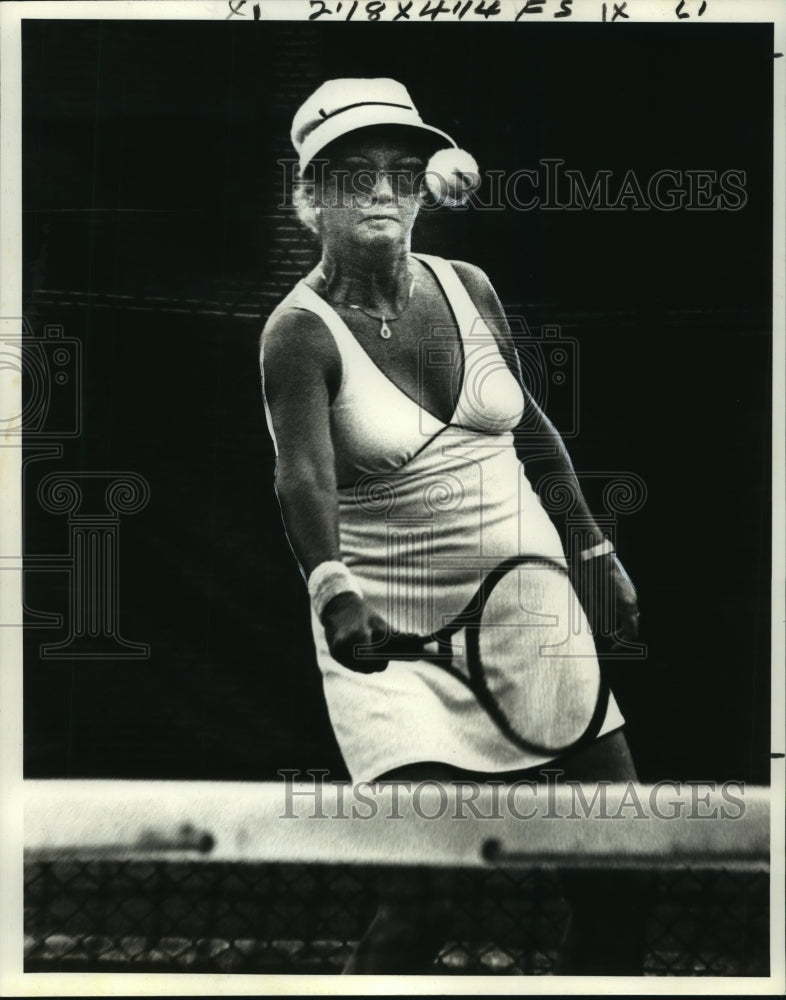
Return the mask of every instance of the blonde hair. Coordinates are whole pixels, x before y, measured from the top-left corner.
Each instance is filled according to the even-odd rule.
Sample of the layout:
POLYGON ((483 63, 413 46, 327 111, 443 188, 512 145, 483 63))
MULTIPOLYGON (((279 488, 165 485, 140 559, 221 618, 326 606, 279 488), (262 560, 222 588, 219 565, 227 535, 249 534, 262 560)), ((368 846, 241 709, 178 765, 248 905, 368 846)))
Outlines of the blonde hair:
POLYGON ((303 182, 302 171, 298 168, 292 193, 292 203, 299 221, 316 236, 321 236, 319 222, 319 209, 315 204, 315 187, 313 182, 303 182))

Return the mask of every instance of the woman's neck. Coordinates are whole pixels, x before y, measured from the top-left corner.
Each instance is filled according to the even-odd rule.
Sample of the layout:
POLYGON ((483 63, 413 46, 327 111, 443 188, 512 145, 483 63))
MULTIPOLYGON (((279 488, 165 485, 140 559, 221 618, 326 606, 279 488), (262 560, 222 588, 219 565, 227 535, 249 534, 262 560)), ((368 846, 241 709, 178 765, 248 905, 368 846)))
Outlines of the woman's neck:
POLYGON ((409 300, 412 283, 408 247, 400 247, 389 253, 368 252, 365 256, 331 253, 328 248, 324 249, 319 268, 324 281, 326 295, 333 304, 358 307, 371 312, 379 312, 384 315, 391 315, 403 310, 409 300))

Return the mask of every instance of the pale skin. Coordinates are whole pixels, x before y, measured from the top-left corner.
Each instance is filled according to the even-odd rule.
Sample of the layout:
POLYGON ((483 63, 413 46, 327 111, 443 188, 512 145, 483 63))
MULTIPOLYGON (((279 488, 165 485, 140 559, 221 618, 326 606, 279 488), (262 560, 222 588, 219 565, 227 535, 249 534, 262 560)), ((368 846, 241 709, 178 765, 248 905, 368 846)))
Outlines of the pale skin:
MULTIPOLYGON (((336 181, 317 191, 322 260, 305 281, 336 310, 373 361, 398 386, 444 423, 453 415, 461 379, 445 367, 434 367, 421 386, 418 361, 422 334, 434 325, 455 327, 454 317, 435 278, 421 262, 409 257, 411 233, 419 205, 410 187, 393 179, 422 171, 425 162, 412 143, 364 130, 331 149, 331 165, 347 180, 366 172, 365 196, 356 204, 337 197, 336 181), (381 316, 388 318, 393 334, 387 341, 379 336, 381 316)), ((276 488, 290 543, 307 577, 321 562, 340 559, 337 489, 354 485, 354 473, 337 459, 330 433, 330 407, 342 383, 342 361, 334 340, 320 318, 311 312, 294 309, 279 314, 264 331, 262 362, 265 394, 277 442, 276 488)), ((451 882, 446 873, 403 870, 382 875, 378 913, 343 970, 354 974, 427 972, 441 945, 451 908, 451 882)), ((603 886, 566 882, 574 913, 562 950, 561 973, 638 972, 641 959, 640 907, 631 873, 622 873, 620 896, 609 891, 615 876, 606 872, 603 886), (619 952, 608 958, 609 943, 619 952)), ((343 667, 362 672, 384 671, 387 662, 355 658, 354 651, 386 635, 386 622, 355 593, 340 593, 327 604, 321 616, 330 653, 343 667)), ((570 477, 593 542, 603 540, 580 492, 568 454, 558 433, 523 386, 526 410, 537 419, 530 435, 541 470, 570 477)), ((503 309, 486 275, 472 264, 452 262, 476 307, 493 333, 506 363, 521 382, 519 363, 503 309)), ((635 780, 636 775, 622 732, 616 732, 564 766, 578 780, 635 780)), ((618 636, 634 640, 639 629, 635 589, 615 556, 601 557, 616 595, 618 636)), ((463 780, 467 774, 434 761, 391 772, 389 780, 463 780)), ((582 574, 574 572, 574 583, 592 621, 592 594, 582 593, 582 574)))

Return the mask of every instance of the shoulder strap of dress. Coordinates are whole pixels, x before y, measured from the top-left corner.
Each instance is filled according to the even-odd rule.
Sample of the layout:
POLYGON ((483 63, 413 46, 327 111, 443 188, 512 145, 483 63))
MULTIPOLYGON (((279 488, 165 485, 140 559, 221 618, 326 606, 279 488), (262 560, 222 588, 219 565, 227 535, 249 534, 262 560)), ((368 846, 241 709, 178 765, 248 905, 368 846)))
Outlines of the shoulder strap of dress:
POLYGON ((462 333, 468 334, 477 318, 478 314, 477 308, 452 264, 443 258, 431 255, 416 253, 410 255, 422 261, 431 268, 438 280, 458 320, 462 333))

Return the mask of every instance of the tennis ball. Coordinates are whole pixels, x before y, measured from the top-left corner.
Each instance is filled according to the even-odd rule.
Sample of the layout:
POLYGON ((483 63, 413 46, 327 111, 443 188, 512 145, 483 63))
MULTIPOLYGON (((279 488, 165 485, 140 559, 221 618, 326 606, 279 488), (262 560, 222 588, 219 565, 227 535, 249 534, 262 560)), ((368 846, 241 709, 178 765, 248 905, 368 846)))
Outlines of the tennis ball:
POLYGON ((430 159, 425 170, 425 182, 428 189, 437 202, 450 206, 465 204, 470 194, 480 185, 480 177, 477 163, 473 156, 465 150, 454 148, 448 148, 437 151, 430 159))

